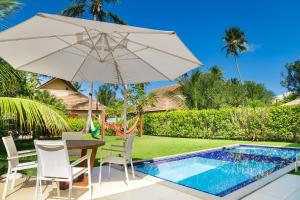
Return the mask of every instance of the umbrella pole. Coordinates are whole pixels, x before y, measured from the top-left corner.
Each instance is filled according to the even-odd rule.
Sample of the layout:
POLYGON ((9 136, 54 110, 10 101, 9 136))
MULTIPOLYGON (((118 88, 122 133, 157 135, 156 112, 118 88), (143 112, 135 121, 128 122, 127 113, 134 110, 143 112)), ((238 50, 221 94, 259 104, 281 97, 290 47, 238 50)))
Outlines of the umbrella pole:
POLYGON ((127 131, 127 88, 126 84, 123 84, 124 101, 124 105, 123 103, 124 109, 124 137, 127 131))
POLYGON ((93 82, 90 82, 90 86, 89 99, 88 115, 86 124, 86 128, 85 132, 88 133, 89 131, 90 126, 92 118, 92 102, 93 86, 93 82))

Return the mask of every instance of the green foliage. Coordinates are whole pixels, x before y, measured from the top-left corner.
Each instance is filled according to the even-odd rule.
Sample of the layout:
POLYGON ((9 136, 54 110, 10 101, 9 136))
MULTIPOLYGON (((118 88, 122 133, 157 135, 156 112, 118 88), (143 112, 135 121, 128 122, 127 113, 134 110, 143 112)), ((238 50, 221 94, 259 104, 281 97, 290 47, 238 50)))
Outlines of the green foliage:
POLYGON ((292 63, 289 63, 285 65, 286 75, 283 71, 282 73, 282 77, 285 79, 281 81, 282 86, 287 88, 288 90, 289 91, 294 93, 300 96, 300 60, 298 60, 292 63))
MULTIPOLYGON (((22 4, 18 1, 14 0, 0 0, 0 20, 5 20, 8 16, 12 14, 21 8, 22 4)), ((5 29, 6 27, 4 25, 0 24, 0 26, 4 27, 5 29)))
POLYGON ((254 106, 254 100, 257 105, 267 105, 272 103, 273 93, 266 89, 266 88, 263 84, 259 84, 252 81, 246 81, 243 83, 236 79, 225 80, 221 71, 218 66, 213 66, 215 67, 210 68, 207 73, 202 72, 198 71, 194 71, 190 76, 187 75, 178 80, 179 84, 180 84, 182 89, 182 93, 185 97, 185 100, 188 108, 193 109, 218 109, 228 107, 237 107, 246 105, 250 105, 254 106))
POLYGON ((113 85, 111 84, 102 84, 104 85, 100 86, 96 95, 97 100, 103 105, 107 106, 111 106, 117 101, 116 96, 116 90, 115 90, 113 85))
POLYGON ((28 97, 32 97, 36 88, 39 83, 39 78, 38 74, 21 71, 19 71, 14 69, 7 63, 2 59, 0 59, 0 88, 1 88, 0 92, 0 96, 14 97, 23 96, 28 97))
POLYGON ((1 118, 0 121, 2 129, 5 129, 7 124, 13 124, 15 130, 20 131, 25 131, 29 132, 33 131, 33 133, 38 135, 43 133, 58 134, 69 129, 69 128, 63 116, 59 113, 42 103, 36 101, 25 99, 18 98, 0 97, 0 114, 1 118))
POLYGON ((92 15, 95 21, 102 21, 111 22, 119 24, 125 24, 127 23, 122 20, 115 14, 110 11, 106 11, 102 8, 107 8, 107 5, 112 4, 117 4, 119 0, 79 0, 81 1, 75 0, 71 0, 74 4, 60 12, 61 15, 73 17, 81 17, 84 15, 88 14, 92 15))
POLYGON ((298 141, 300 137, 300 106, 294 107, 279 107, 253 108, 229 108, 217 110, 205 110, 175 111, 156 113, 146 113, 144 116, 144 134, 149 135, 177 137, 201 138, 216 139, 216 138, 223 139, 259 140, 268 141, 298 141))
POLYGON ((134 110, 138 113, 142 113, 144 112, 144 108, 149 105, 154 106, 156 106, 155 105, 157 101, 156 97, 154 93, 147 93, 146 91, 146 87, 150 84, 148 83, 138 83, 140 84, 135 84, 131 85, 128 91, 129 96, 128 100, 130 104, 134 106, 134 110))
MULTIPOLYGON (((82 131, 85 127, 86 121, 86 119, 80 118, 68 118, 67 121, 68 124, 71 130, 71 131, 78 132, 82 131)), ((99 120, 93 120, 93 122, 95 127, 100 127, 100 131, 101 129, 101 122, 100 124, 99 120)), ((106 135, 114 135, 114 132, 112 130, 108 129, 106 129, 106 135)))
POLYGON ((81 91, 82 84, 79 82, 72 82, 72 84, 76 91, 79 92, 81 91))
POLYGON ((67 114, 66 106, 65 106, 64 102, 60 99, 59 99, 55 96, 51 94, 50 93, 48 90, 36 90, 34 95, 33 99, 46 104, 52 106, 56 109, 61 111, 66 114, 67 114))

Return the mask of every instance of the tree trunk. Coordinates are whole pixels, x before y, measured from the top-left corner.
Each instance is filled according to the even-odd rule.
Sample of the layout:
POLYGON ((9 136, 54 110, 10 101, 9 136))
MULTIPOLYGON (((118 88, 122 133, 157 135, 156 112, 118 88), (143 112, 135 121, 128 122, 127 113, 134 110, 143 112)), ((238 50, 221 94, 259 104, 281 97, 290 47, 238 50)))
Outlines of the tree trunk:
POLYGON ((243 83, 243 82, 240 71, 237 60, 237 59, 236 55, 234 58, 236 70, 237 70, 240 81, 243 83))
POLYGON ((139 137, 142 137, 143 133, 143 124, 142 119, 143 121, 143 115, 141 111, 139 114, 139 137))

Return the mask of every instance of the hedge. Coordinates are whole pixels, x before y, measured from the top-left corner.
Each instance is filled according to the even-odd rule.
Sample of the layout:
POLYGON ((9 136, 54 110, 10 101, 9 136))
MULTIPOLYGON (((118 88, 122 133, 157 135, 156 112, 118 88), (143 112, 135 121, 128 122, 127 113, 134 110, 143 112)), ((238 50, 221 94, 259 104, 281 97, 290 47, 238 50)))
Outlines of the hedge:
MULTIPOLYGON (((81 118, 69 118, 68 117, 67 122, 69 126, 72 131, 77 132, 81 131, 85 128, 86 120, 87 119, 81 118)), ((93 120, 94 125, 95 127, 100 126, 100 131, 101 129, 101 123, 100 125, 99 120, 93 120)), ((112 130, 108 129, 106 129, 106 135, 114 135, 114 132, 112 130)))
POLYGON ((175 137, 200 138, 209 139, 229 139, 274 141, 291 141, 295 142, 299 141, 300 133, 300 106, 289 107, 285 106, 278 107, 254 108, 229 108, 217 110, 196 110, 174 111, 154 113, 145 113, 143 121, 143 130, 146 135, 164 136, 175 137))

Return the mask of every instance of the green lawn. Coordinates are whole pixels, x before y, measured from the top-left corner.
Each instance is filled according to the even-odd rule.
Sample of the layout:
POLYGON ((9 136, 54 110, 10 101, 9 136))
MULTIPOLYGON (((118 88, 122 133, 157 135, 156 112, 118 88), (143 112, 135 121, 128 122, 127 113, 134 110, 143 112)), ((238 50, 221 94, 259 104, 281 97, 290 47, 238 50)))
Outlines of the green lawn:
MULTIPOLYGON (((142 138, 136 137, 134 145, 133 154, 134 160, 155 158, 156 157, 164 156, 182 153, 200 150, 229 145, 236 144, 250 144, 269 145, 289 147, 300 147, 300 143, 274 142, 254 142, 248 141, 226 140, 216 140, 200 139, 178 138, 159 137, 153 136, 143 136, 142 138)), ((0 149, 0 175, 6 172, 7 168, 6 153, 3 145, 1 142, 0 149)), ((16 141, 17 149, 20 150, 30 149, 34 148, 33 141, 16 141)), ((121 138, 113 136, 106 136, 106 146, 109 146, 111 144, 121 144, 122 142, 121 138)), ((35 170, 28 170, 23 172, 30 175, 35 174, 35 170)), ((101 151, 98 151, 97 155, 97 159, 99 159, 101 151)), ((26 160, 34 160, 36 157, 32 157, 26 160)), ((85 139, 93 139, 89 136, 86 136, 85 139)), ((99 162, 95 162, 95 166, 97 166, 99 162)), ((104 153, 101 155, 105 156, 108 154, 104 153)))

